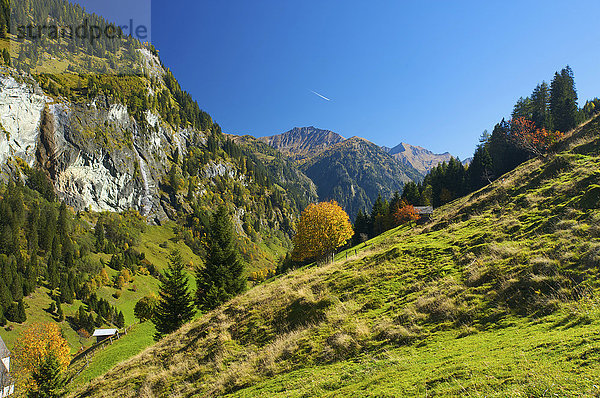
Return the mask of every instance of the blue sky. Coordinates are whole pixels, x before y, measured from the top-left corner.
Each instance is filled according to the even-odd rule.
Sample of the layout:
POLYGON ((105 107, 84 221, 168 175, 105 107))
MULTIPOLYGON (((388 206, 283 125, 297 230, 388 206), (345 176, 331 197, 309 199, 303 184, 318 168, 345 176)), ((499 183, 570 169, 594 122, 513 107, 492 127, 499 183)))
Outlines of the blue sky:
MULTIPOLYGON (((481 132, 509 115, 516 100, 529 94, 538 82, 551 80, 554 72, 569 64, 574 71, 580 102, 600 95, 599 63, 600 30, 598 26, 600 1, 512 1, 492 2, 470 1, 433 1, 429 2, 387 1, 191 1, 152 1, 152 40, 163 60, 183 86, 226 132, 260 136, 281 133, 293 127, 310 125, 335 131, 346 137, 359 135, 381 145, 392 146, 404 142, 425 147, 436 152, 448 151, 464 159, 471 155, 481 132), (332 100, 326 100, 314 94, 311 89, 332 100)), ((113 18, 123 18, 124 14, 137 13, 142 21, 149 10, 149 0, 80 0, 88 9, 113 18), (147 4, 135 11, 123 4, 147 4)))

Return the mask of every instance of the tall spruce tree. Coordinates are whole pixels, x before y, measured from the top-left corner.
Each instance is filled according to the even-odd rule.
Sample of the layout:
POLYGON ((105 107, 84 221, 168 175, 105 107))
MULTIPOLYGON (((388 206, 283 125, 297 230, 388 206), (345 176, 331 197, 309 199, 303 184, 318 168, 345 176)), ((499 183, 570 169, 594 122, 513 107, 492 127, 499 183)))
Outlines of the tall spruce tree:
POLYGON ((159 299, 154 316, 152 320, 156 327, 155 340, 158 340, 164 336, 176 330, 184 324, 192 319, 195 313, 193 298, 189 290, 188 283, 188 279, 184 272, 183 260, 179 251, 172 251, 170 258, 169 268, 165 271, 164 280, 160 286, 159 299))
POLYGON ((569 66, 563 68, 560 73, 556 73, 551 83, 550 110, 552 118, 553 128, 564 133, 576 127, 578 110, 577 101, 577 95, 575 87, 573 72, 569 66))
POLYGON ((206 311, 215 308, 224 302, 243 291, 246 287, 246 280, 244 264, 240 256, 236 241, 232 223, 225 206, 220 206, 213 216, 208 233, 208 245, 205 266, 197 270, 197 286, 196 301, 199 308, 206 311))
POLYGON ((549 109, 550 101, 550 90, 548 85, 545 81, 535 87, 531 95, 531 119, 535 124, 537 128, 544 128, 547 130, 552 130, 551 118, 549 109))

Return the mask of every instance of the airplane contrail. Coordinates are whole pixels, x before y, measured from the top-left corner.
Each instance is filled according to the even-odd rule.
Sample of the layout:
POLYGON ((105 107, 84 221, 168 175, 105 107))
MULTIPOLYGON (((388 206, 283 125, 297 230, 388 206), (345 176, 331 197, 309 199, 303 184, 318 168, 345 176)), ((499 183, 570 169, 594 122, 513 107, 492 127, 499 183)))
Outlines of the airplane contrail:
POLYGON ((325 100, 330 101, 332 100, 312 90, 308 90, 310 91, 314 94, 320 97, 325 100))

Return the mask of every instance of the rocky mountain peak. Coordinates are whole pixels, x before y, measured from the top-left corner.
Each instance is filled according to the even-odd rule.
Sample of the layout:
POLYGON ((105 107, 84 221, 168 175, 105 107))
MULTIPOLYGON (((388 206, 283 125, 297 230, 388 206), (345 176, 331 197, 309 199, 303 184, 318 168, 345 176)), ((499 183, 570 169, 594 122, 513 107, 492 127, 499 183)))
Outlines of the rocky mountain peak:
POLYGON ((345 140, 342 136, 332 131, 315 128, 313 125, 306 127, 296 127, 282 134, 264 137, 261 137, 260 140, 279 150, 286 155, 299 160, 309 158, 316 155, 332 146, 345 140))

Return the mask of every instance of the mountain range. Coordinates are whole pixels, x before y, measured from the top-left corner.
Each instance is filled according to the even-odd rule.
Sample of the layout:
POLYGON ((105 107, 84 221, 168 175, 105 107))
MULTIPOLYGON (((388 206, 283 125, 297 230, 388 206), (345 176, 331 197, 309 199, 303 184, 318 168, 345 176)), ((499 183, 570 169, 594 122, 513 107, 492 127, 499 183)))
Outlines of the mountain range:
POLYGON ((316 184, 319 197, 323 200, 335 199, 348 213, 352 219, 360 210, 369 211, 378 196, 388 198, 396 191, 400 192, 407 181, 420 181, 435 165, 451 159, 450 153, 437 154, 420 147, 402 143, 393 148, 379 146, 363 138, 357 137, 346 138, 334 132, 310 126, 311 127, 296 127, 281 134, 258 138, 292 159, 296 161, 300 169, 316 184))

